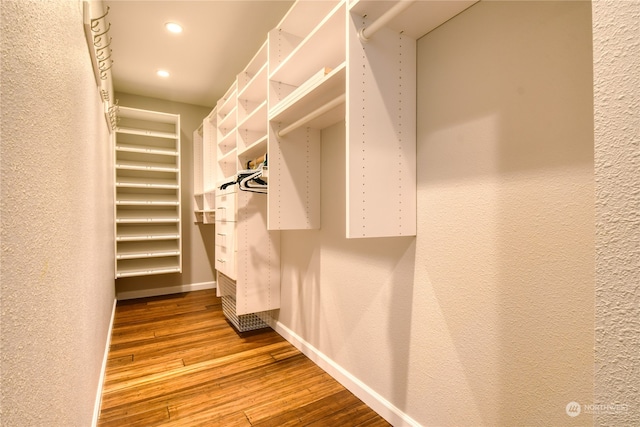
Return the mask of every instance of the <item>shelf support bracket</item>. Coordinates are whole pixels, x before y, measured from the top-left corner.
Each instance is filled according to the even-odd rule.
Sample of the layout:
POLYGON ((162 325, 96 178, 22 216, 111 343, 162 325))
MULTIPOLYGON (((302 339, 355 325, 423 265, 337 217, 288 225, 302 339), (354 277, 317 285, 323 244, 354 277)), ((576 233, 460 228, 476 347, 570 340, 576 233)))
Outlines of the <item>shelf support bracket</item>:
POLYGON ((373 34, 386 25, 390 21, 414 3, 417 0, 401 0, 397 3, 386 12, 368 26, 361 29, 358 33, 359 38, 363 42, 369 41, 373 34))
POLYGON ((277 133, 280 138, 302 126, 312 120, 320 116, 326 112, 341 104, 345 102, 346 98, 346 94, 342 94, 310 113, 303 117, 286 127, 282 129, 277 133))

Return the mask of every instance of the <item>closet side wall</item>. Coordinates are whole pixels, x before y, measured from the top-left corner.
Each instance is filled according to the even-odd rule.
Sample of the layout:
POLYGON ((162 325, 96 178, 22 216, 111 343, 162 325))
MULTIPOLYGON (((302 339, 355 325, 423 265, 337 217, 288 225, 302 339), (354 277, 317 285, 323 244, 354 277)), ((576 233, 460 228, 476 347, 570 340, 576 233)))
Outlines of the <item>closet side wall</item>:
POLYGON ((215 284, 214 257, 215 238, 213 225, 195 223, 193 189, 193 132, 201 125, 203 120, 210 112, 211 108, 116 92, 115 97, 120 105, 129 107, 175 114, 180 114, 181 161, 182 257, 182 274, 165 274, 116 279, 116 291, 119 299, 170 293, 211 287, 215 284))
POLYGON ((591 425, 590 416, 568 417, 565 406, 572 401, 593 403, 594 216, 591 15, 589 2, 533 2, 480 2, 418 41, 417 237, 348 240, 344 238, 344 124, 324 130, 322 137, 322 229, 315 231, 282 231, 282 303, 278 321, 420 425, 591 425))
POLYGON ((640 42, 640 1, 611 2, 593 1, 594 95, 596 202, 596 334, 595 402, 604 405, 615 404, 620 405, 604 409, 596 416, 596 425, 640 425, 640 405, 638 401, 638 386, 640 382, 640 215, 640 148, 640 42))
POLYGON ((113 150, 95 80, 83 27, 82 1, 2 1, 0 7, 2 17, 1 122, 1 299, 1 426, 91 426, 114 300, 113 207, 113 150))

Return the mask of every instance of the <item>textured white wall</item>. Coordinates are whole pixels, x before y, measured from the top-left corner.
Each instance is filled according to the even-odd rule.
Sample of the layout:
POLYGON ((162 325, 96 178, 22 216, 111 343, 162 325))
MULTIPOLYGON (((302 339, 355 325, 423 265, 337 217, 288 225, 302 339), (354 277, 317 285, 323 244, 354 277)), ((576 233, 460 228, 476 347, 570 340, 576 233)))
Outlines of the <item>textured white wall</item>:
POLYGON ((80 1, 25 0, 3 0, 0 7, 2 15, 1 134, 1 286, 1 424, 9 426, 89 426, 91 422, 114 297, 113 248, 112 156, 108 132, 96 86, 82 26, 82 5, 80 1))
POLYGON ((344 239, 344 128, 340 125, 324 131, 322 146, 322 230, 282 233, 283 299, 279 320, 419 423, 438 426, 483 425, 592 425, 591 416, 568 417, 564 408, 571 401, 590 403, 593 399, 594 213, 591 10, 589 2, 481 2, 418 41, 418 237, 350 240, 344 239))
POLYGON ((596 424, 604 426, 636 426, 640 424, 640 294, 640 104, 640 0, 628 1, 593 1, 593 10, 595 161, 596 191, 596 308, 595 403, 606 406, 597 410, 596 424))
POLYGON ((204 118, 211 112, 212 108, 181 103, 122 93, 116 93, 119 104, 128 107, 159 111, 181 115, 181 172, 182 242, 183 270, 182 274, 165 274, 117 279, 116 284, 116 290, 118 294, 125 292, 142 292, 170 287, 182 286, 215 281, 214 257, 215 237, 213 225, 196 224, 194 215, 193 180, 193 132, 201 125, 204 118))

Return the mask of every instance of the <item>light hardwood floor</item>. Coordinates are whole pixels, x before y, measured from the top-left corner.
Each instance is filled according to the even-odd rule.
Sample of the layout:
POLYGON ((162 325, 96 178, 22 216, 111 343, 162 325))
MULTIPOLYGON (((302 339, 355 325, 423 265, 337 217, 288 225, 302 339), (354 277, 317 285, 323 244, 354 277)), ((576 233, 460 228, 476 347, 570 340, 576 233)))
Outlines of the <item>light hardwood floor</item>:
POLYGON ((221 300, 215 296, 215 289, 166 296, 118 302, 115 317, 98 426, 113 426, 279 426, 303 425, 324 426, 389 426, 388 423, 275 332, 268 329, 239 334, 227 322, 222 313, 221 300))

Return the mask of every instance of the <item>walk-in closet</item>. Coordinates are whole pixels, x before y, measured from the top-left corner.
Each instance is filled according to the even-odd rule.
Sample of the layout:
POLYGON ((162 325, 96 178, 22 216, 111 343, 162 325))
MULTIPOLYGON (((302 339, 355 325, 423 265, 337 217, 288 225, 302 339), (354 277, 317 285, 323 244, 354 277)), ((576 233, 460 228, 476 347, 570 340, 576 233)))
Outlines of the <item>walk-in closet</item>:
POLYGON ((502 426, 525 425, 566 426, 640 425, 638 335, 638 254, 637 127, 640 2, 452 0, 4 0, 0 2, 1 234, 0 426, 502 426))

